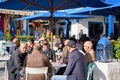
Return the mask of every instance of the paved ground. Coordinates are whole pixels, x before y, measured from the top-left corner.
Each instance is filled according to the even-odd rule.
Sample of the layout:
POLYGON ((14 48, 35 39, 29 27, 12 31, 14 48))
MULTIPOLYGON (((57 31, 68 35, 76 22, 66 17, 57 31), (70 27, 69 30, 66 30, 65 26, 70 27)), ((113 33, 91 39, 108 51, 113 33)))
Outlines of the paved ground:
POLYGON ((0 68, 0 80, 4 80, 4 68, 0 68))
POLYGON ((4 80, 4 76, 5 72, 4 63, 6 62, 0 62, 0 80, 4 80))

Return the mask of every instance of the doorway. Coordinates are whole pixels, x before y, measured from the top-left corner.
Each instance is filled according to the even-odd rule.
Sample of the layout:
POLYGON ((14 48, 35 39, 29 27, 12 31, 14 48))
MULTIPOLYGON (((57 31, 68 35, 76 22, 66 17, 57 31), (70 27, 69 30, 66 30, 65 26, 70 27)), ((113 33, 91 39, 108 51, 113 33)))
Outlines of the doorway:
POLYGON ((96 38, 94 37, 100 38, 101 33, 102 35, 103 29, 102 22, 88 22, 88 34, 90 38, 96 38))

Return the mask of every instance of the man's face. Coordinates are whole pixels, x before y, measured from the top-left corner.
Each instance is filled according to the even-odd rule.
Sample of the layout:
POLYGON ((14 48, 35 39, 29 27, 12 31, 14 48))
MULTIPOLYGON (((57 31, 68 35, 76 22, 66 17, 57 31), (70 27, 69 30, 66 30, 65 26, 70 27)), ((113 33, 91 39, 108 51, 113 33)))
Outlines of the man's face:
POLYGON ((32 42, 28 42, 28 46, 31 48, 33 48, 34 44, 32 42))
POLYGON ((16 48, 19 44, 19 41, 17 40, 13 40, 13 44, 16 48))
POLYGON ((27 51, 27 45, 23 45, 19 48, 21 48, 21 52, 24 53, 27 51))
POLYGON ((43 44, 43 49, 45 50, 49 49, 49 44, 47 43, 45 44, 43 44))
POLYGON ((68 51, 69 52, 70 52, 70 48, 71 47, 67 46, 66 47, 68 51))
POLYGON ((88 46, 84 44, 84 49, 86 52, 90 49, 89 48, 88 46))

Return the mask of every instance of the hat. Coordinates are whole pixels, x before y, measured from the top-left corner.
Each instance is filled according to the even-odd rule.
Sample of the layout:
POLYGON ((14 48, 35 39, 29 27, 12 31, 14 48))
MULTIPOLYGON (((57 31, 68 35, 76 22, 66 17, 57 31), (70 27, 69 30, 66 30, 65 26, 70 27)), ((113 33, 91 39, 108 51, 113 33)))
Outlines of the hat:
POLYGON ((48 41, 43 41, 43 45, 46 44, 48 44, 48 41))
POLYGON ((68 46, 72 48, 75 48, 76 46, 76 42, 75 42, 71 40, 70 40, 66 46, 68 46))

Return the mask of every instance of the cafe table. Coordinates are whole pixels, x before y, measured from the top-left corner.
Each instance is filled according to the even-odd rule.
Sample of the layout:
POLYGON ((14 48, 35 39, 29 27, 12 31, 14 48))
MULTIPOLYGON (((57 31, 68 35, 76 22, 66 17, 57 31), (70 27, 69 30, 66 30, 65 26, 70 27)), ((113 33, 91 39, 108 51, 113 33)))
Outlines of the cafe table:
POLYGON ((65 67, 66 67, 66 64, 65 63, 57 62, 53 62, 51 63, 52 65, 53 71, 53 75, 55 75, 58 71, 60 68, 65 67))

